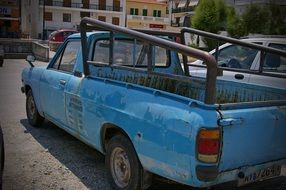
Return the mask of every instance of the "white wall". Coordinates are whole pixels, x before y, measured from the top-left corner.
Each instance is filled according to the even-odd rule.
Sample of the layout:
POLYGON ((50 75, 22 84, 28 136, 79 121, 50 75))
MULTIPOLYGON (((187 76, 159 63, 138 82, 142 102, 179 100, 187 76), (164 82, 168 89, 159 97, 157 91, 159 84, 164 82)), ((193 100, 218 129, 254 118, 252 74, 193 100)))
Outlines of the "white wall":
MULTIPOLYGON (((38 38, 40 33, 42 35, 43 27, 43 6, 39 6, 39 0, 23 0, 21 6, 22 15, 21 20, 21 28, 22 32, 29 33, 32 38, 38 38), (31 16, 31 22, 28 21, 29 13, 31 16), (31 1, 31 5, 29 5, 29 1, 31 1)), ((77 25, 79 25, 81 19, 80 15, 80 11, 85 11, 82 9, 75 8, 71 8, 68 10, 64 10, 64 8, 45 6, 46 12, 52 12, 53 16, 53 21, 45 21, 45 29, 50 30, 54 30, 62 28, 76 29, 77 25), (63 22, 63 13, 67 13, 71 14, 71 23, 63 22)), ((126 0, 120 0, 120 6, 124 10, 121 12, 106 11, 98 10, 90 10, 90 14, 92 18, 98 18, 98 16, 105 16, 108 23, 112 23, 112 17, 118 17, 120 20, 120 26, 125 26, 126 6, 126 0)), ((106 0, 106 6, 113 6, 113 0, 106 0)), ((97 4, 98 6, 99 0, 90 0, 90 4, 97 4)), ((72 0, 72 3, 82 3, 82 0, 72 0)), ((62 2, 64 0, 57 0, 62 2)))
POLYGON ((21 29, 22 33, 26 33, 30 34, 30 37, 33 38, 38 38, 39 29, 40 30, 42 30, 42 22, 41 18, 43 17, 39 14, 39 10, 38 7, 39 1, 37 0, 27 0, 21 2, 21 29))

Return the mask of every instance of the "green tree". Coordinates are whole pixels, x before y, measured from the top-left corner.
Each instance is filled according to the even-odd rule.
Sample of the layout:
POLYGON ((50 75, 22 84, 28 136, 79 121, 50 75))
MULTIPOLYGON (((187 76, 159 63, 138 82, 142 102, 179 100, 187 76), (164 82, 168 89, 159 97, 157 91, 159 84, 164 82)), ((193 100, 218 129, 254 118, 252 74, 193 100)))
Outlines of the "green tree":
POLYGON ((218 15, 219 25, 219 30, 225 30, 226 28, 227 19, 228 13, 228 8, 223 0, 216 0, 215 2, 216 10, 218 15))
POLYGON ((215 33, 217 33, 219 30, 219 15, 217 14, 216 5, 214 1, 215 0, 201 0, 195 10, 195 13, 193 17, 192 18, 192 25, 194 28, 210 32, 215 33))
MULTIPOLYGON (((217 33, 225 28, 226 18, 227 13, 226 12, 226 7, 223 0, 201 0, 195 10, 195 13, 191 20, 192 26, 192 27, 197 29, 206 31, 208 32, 217 33)), ((208 47, 208 48, 212 49, 216 44, 216 42, 212 40, 204 38, 204 41, 208 47)))
POLYGON ((240 38, 242 36, 246 35, 246 33, 243 24, 242 20, 238 14, 236 13, 234 8, 232 7, 228 7, 227 16, 227 18, 226 29, 228 33, 231 37, 240 38))
POLYGON ((245 31, 247 34, 252 33, 257 33, 266 34, 269 29, 270 16, 270 11, 267 9, 263 7, 252 4, 249 6, 248 6, 246 10, 242 16, 243 23, 245 31))
POLYGON ((268 34, 279 35, 285 35, 286 33, 286 19, 285 21, 286 15, 286 7, 284 6, 280 6, 273 3, 269 6, 270 18, 268 18, 272 21, 270 23, 269 21, 268 34))

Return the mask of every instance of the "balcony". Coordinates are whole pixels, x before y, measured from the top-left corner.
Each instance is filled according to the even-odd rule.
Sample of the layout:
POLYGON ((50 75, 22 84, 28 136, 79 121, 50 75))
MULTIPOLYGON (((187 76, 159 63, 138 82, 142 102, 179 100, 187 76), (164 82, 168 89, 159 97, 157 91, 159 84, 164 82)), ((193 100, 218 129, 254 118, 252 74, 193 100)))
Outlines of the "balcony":
MULTIPOLYGON (((123 8, 121 7, 116 6, 112 6, 96 4, 90 4, 76 3, 59 1, 45 0, 45 6, 63 7, 74 8, 86 9, 93 10, 100 10, 109 11, 122 12, 123 8)), ((44 4, 44 0, 40 0, 39 3, 39 4, 43 6, 44 4)))
POLYGON ((174 8, 172 9, 172 13, 179 13, 186 12, 190 12, 194 11, 195 7, 196 6, 192 6, 190 7, 184 7, 174 8))
POLYGON ((131 15, 127 15, 127 19, 130 20, 136 20, 151 21, 155 21, 165 23, 165 24, 169 24, 170 22, 169 23, 169 18, 161 17, 153 17, 147 16, 131 15))

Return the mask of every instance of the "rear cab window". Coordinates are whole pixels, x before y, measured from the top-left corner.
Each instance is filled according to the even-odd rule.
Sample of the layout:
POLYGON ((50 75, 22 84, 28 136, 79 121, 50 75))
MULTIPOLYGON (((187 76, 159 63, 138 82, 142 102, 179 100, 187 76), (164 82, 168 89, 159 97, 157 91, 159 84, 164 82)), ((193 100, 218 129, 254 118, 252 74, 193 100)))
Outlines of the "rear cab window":
MULTIPOLYGON (((148 46, 141 42, 137 40, 127 39, 115 39, 113 44, 114 48, 113 55, 113 62, 112 64, 125 66, 132 67, 147 67, 147 62, 148 46)), ((110 59, 109 61, 110 42, 108 38, 103 40, 97 40, 95 43, 92 61, 96 63, 109 65, 110 59)), ((168 50, 157 46, 152 46, 153 55, 152 59, 155 67, 169 67, 168 50)))

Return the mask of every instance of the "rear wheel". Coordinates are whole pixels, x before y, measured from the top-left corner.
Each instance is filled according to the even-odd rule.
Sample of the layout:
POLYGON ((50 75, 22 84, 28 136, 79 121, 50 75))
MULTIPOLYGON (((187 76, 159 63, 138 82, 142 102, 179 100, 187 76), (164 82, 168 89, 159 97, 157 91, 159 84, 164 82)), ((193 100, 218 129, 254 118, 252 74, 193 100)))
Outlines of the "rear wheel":
POLYGON ((42 123, 44 119, 39 113, 36 106, 32 92, 32 90, 30 90, 27 92, 26 101, 26 112, 29 123, 33 126, 38 126, 42 123))
POLYGON ((125 136, 121 135, 114 136, 108 143, 106 155, 105 159, 105 163, 107 168, 107 179, 114 189, 121 190, 136 190, 148 188, 151 183, 146 185, 143 184, 146 178, 147 177, 143 177, 145 173, 138 159, 133 146, 129 140, 125 136))

